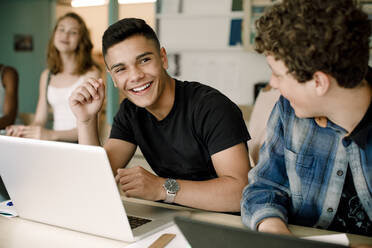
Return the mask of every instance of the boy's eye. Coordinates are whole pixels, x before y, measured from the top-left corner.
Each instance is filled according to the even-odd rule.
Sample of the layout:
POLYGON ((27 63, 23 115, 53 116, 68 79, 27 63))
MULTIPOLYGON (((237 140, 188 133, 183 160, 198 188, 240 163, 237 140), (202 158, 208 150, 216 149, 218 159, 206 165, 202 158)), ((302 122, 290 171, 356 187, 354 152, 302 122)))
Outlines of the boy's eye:
POLYGON ((115 73, 117 73, 121 71, 125 70, 125 68, 117 68, 115 71, 115 73))
POLYGON ((143 58, 141 61, 141 63, 145 63, 151 59, 149 58, 143 58))

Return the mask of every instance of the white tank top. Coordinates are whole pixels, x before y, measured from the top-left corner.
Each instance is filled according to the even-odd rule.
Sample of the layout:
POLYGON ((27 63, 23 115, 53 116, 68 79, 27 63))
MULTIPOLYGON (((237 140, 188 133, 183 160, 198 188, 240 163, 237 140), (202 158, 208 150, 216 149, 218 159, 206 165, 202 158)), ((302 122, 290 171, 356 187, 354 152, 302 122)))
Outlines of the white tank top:
POLYGON ((5 90, 2 80, 2 76, 5 66, 2 66, 0 69, 0 116, 4 115, 3 114, 3 106, 5 98, 5 90))
POLYGON ((53 109, 53 130, 68 130, 76 128, 76 119, 71 110, 69 106, 68 98, 76 87, 84 81, 84 77, 80 77, 77 82, 72 85, 68 87, 60 88, 55 87, 51 85, 48 85, 47 92, 47 99, 49 103, 53 109))

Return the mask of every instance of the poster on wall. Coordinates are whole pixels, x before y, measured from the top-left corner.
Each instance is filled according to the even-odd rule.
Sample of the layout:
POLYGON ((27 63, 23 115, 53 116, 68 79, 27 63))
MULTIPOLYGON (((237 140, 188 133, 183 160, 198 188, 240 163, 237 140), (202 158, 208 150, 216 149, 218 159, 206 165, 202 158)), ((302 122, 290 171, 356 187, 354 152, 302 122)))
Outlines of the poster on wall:
POLYGON ((14 50, 17 52, 23 52, 32 51, 33 49, 33 39, 32 35, 28 34, 15 34, 14 37, 14 50))
POLYGON ((242 45, 242 41, 243 21, 240 17, 239 19, 232 19, 230 25, 230 30, 229 45, 232 46, 237 46, 242 45))

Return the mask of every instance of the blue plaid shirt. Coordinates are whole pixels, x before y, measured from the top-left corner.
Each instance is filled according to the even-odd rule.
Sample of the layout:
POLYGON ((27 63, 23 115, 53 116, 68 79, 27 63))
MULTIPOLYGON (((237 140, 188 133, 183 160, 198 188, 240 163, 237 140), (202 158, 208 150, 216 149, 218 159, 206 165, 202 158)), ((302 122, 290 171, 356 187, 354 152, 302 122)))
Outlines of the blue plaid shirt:
POLYGON ((267 138, 260 151, 259 163, 249 173, 249 185, 245 187, 241 202, 242 220, 244 224, 255 230, 259 222, 266 218, 277 217, 288 223, 326 229, 331 223, 337 211, 343 187, 348 166, 350 166, 357 194, 370 220, 372 220, 372 108, 371 104, 362 120, 351 134, 346 137, 347 131, 333 123, 329 121, 325 128, 319 126, 313 118, 300 118, 296 117, 293 109, 285 98, 281 96, 274 108, 267 125, 267 138))

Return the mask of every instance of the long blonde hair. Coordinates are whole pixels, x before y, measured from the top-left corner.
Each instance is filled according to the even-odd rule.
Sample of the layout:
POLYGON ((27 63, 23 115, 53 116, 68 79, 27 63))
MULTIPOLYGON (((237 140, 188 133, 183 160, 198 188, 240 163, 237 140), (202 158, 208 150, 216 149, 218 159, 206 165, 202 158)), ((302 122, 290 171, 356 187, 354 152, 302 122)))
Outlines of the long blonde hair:
POLYGON ((80 75, 84 74, 92 68, 92 66, 96 66, 99 70, 99 67, 94 61, 92 57, 92 51, 93 45, 90 39, 90 35, 86 25, 84 21, 80 16, 73 12, 69 12, 58 19, 56 24, 53 30, 53 32, 48 44, 47 58, 47 62, 48 68, 52 74, 56 74, 63 71, 63 65, 61 57, 59 52, 56 48, 54 44, 54 39, 57 28, 61 20, 68 18, 72 18, 76 20, 79 24, 79 32, 80 38, 77 47, 75 51, 76 59, 76 67, 73 74, 80 75))

